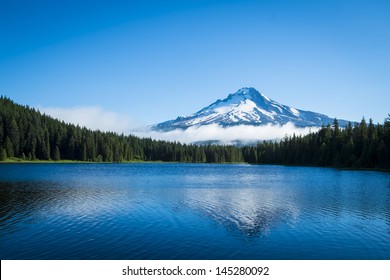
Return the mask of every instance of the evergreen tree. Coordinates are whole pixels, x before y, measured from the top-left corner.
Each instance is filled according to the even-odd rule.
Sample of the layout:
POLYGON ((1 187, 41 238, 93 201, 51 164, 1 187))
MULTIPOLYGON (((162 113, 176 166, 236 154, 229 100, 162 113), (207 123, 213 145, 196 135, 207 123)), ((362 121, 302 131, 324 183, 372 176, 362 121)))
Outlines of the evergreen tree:
POLYGON ((57 145, 54 150, 54 153, 53 158, 56 162, 57 161, 61 160, 60 151, 59 147, 57 145))
POLYGON ((20 138, 18 126, 16 122, 15 118, 12 118, 11 123, 10 121, 7 133, 10 140, 12 144, 13 148, 13 153, 15 156, 19 156, 20 146, 20 138))
POLYGON ((5 150, 8 158, 9 157, 14 157, 14 148, 12 143, 9 137, 7 136, 6 135, 5 144, 5 150))
POLYGON ((5 149, 4 148, 0 148, 0 161, 2 161, 6 159, 7 158, 7 154, 5 149))

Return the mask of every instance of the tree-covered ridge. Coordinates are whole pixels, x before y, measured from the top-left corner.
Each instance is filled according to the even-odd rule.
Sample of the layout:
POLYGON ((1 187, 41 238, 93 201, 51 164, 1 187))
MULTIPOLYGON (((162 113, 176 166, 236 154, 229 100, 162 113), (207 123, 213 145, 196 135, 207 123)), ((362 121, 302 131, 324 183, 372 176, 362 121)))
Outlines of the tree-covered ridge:
POLYGON ((206 146, 188 145, 174 142, 160 141, 150 139, 142 139, 131 135, 127 136, 109 132, 94 131, 57 120, 45 115, 34 109, 16 104, 8 98, 0 96, 0 160, 10 157, 17 157, 29 160, 71 160, 105 162, 140 161, 192 162, 243 162, 241 150, 233 146, 206 146))
POLYGON ((371 119, 367 125, 364 118, 360 123, 353 126, 350 122, 347 127, 342 129, 339 126, 336 118, 333 124, 321 128, 318 132, 312 133, 305 136, 295 136, 285 137, 281 142, 263 142, 254 147, 243 147, 243 156, 245 161, 250 163, 275 164, 322 166, 356 168, 379 168, 390 169, 390 114, 382 126, 381 124, 374 125, 371 119))
POLYGON ((286 136, 281 142, 262 142, 255 146, 246 146, 241 148, 234 146, 208 145, 188 145, 175 142, 158 141, 147 138, 141 138, 131 135, 127 136, 109 132, 94 131, 57 120, 45 115, 34 109, 27 106, 22 106, 5 97, 0 97, 0 160, 10 157, 16 157, 28 160, 70 160, 104 162, 141 161, 188 162, 243 162, 265 164, 283 164, 367 168, 390 168, 390 116, 381 124, 374 125, 370 119, 368 125, 364 119, 358 124, 350 124, 341 130, 336 119, 331 127, 331 125, 322 128, 318 131, 305 136, 286 136))

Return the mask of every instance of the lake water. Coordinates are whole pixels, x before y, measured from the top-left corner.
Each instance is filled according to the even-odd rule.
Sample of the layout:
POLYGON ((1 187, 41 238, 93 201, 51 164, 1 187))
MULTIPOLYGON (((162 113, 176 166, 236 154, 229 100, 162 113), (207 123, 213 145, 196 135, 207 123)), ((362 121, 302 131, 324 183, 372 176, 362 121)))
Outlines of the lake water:
POLYGON ((248 165, 198 164, 0 164, 0 259, 390 259, 390 174, 378 172, 343 171, 334 169, 321 168, 248 165))

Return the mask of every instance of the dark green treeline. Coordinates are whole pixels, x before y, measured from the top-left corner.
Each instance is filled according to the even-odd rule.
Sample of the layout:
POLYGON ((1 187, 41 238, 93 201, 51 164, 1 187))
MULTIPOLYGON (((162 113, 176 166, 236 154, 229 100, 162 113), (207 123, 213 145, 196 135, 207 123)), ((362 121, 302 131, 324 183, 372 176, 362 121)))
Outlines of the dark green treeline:
POLYGON ((70 160, 104 162, 141 161, 190 162, 243 162, 265 164, 283 164, 325 166, 364 168, 390 168, 390 117, 386 119, 383 125, 379 124, 374 125, 370 119, 368 125, 364 119, 358 124, 341 129, 336 119, 332 125, 324 127, 317 132, 304 136, 297 136, 285 137, 281 142, 263 142, 253 146, 246 146, 241 148, 234 146, 206 145, 188 145, 175 142, 157 141, 146 138, 142 139, 131 135, 127 136, 114 133, 95 131, 62 122, 45 115, 34 109, 27 106, 22 106, 5 97, 0 97, 0 161, 10 157, 16 157, 28 160, 70 160))
POLYGON ((91 130, 59 121, 43 114, 34 109, 27 106, 22 106, 5 97, 0 97, 0 160, 10 157, 16 157, 28 160, 70 160, 104 162, 141 161, 191 162, 243 162, 241 150, 234 146, 216 146, 212 145, 206 146, 188 145, 174 142, 156 141, 149 139, 142 139, 131 135, 127 136, 111 133, 91 130))
POLYGON ((243 153, 244 161, 250 163, 273 164, 299 165, 316 166, 323 166, 353 168, 377 168, 390 169, 390 114, 382 126, 381 124, 374 125, 371 119, 367 125, 364 118, 360 123, 353 126, 350 122, 347 127, 342 129, 340 128, 337 120, 335 119, 333 125, 329 125, 321 128, 318 132, 311 133, 305 136, 297 136, 285 137, 281 142, 263 142, 254 147, 243 147, 243 153))

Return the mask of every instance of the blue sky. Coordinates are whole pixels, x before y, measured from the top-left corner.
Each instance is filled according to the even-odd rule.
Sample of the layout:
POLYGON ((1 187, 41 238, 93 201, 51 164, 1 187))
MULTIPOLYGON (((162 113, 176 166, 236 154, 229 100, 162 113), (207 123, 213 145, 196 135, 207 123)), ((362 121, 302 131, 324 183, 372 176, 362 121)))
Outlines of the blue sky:
POLYGON ((360 120, 362 116, 381 123, 390 111, 390 1, 304 1, 260 0, 220 1, 216 0, 162 1, 72 1, 34 1, 2 0, 0 4, 0 94, 7 96, 19 103, 72 115, 76 118, 85 118, 84 114, 106 116, 114 122, 126 120, 123 125, 133 127, 151 124, 192 113, 242 87, 252 86, 280 103, 349 120, 360 120))

